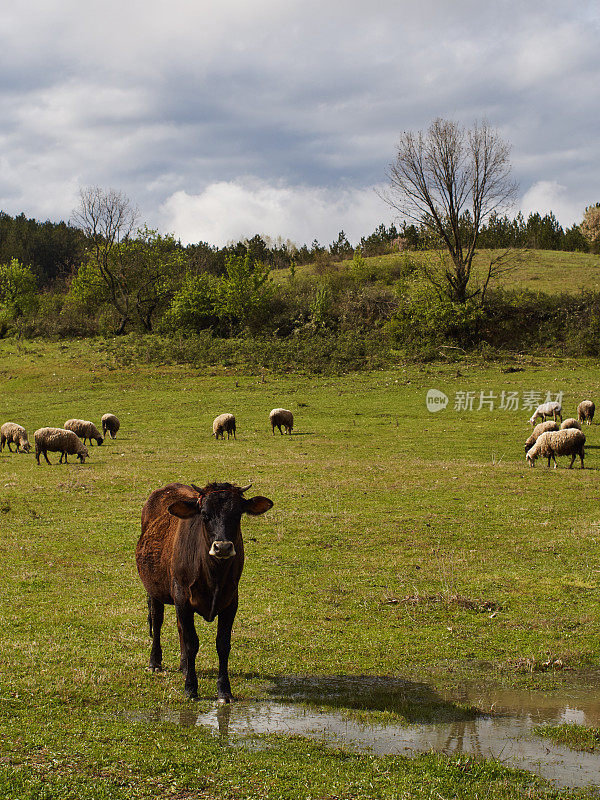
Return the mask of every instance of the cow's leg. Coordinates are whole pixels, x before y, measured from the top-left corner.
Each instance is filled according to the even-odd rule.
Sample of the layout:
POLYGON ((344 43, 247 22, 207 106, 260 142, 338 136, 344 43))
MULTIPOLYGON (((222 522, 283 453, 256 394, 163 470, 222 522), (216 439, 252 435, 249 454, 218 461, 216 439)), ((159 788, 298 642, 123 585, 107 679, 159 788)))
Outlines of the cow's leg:
POLYGON ((231 646, 231 635, 233 623, 237 611, 238 603, 237 595, 233 602, 218 613, 218 620, 216 645, 219 662, 219 668, 217 685, 219 702, 229 702, 233 699, 228 672, 228 662, 231 646))
POLYGON ((148 599, 148 618, 150 633, 152 640, 152 644, 149 664, 151 671, 160 671, 162 668, 162 651, 160 639, 162 625, 164 618, 164 604, 158 600, 149 596, 148 599))
POLYGON ((176 605, 177 620, 180 627, 180 635, 183 642, 183 648, 185 655, 186 676, 185 679, 185 691, 189 698, 194 699, 198 699, 198 682, 195 667, 195 661, 199 647, 199 642, 194 625, 194 612, 191 608, 184 606, 176 605))
POLYGON ((178 617, 177 620, 177 625, 179 637, 180 647, 180 662, 179 669, 184 675, 187 671, 187 660, 186 656, 184 640, 182 627, 178 617))

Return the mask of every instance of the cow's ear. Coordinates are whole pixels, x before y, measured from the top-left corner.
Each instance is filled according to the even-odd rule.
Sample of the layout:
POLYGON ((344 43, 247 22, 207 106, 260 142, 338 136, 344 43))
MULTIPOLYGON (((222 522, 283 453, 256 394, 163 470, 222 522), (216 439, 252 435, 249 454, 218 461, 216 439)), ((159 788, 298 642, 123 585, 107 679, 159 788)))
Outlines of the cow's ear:
POLYGON ((244 511, 249 514, 254 515, 259 515, 264 513, 274 506, 274 502, 268 498, 261 496, 257 496, 245 500, 245 504, 244 511))
POLYGON ((195 501, 178 500, 172 503, 168 506, 168 512, 172 515, 182 519, 187 519, 199 513, 199 505, 197 500, 195 501))

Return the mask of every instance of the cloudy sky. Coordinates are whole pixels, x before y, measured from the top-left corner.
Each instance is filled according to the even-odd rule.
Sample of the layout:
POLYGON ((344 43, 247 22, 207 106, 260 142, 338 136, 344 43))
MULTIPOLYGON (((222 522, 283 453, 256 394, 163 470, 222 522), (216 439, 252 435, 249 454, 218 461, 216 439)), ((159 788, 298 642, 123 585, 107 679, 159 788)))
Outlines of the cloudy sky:
POLYGON ((452 0, 318 0, 132 0, 128 1, 24 0, 4 10, 0 44, 4 62, 0 79, 0 210, 46 219, 68 219, 77 204, 79 187, 94 185, 124 191, 139 208, 142 221, 189 242, 202 240, 218 244, 256 233, 298 241, 331 243, 342 228, 353 242, 394 217, 375 191, 384 184, 400 131, 425 129, 439 115, 467 125, 485 117, 512 145, 512 162, 523 212, 553 210, 564 227, 580 220, 585 206, 600 199, 600 3, 545 0, 452 0))

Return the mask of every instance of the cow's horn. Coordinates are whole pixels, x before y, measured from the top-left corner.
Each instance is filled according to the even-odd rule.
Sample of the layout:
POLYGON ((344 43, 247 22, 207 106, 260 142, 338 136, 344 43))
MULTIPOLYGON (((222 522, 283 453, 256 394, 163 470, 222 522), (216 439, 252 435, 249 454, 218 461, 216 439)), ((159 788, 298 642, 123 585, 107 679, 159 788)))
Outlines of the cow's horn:
POLYGON ((243 493, 249 489, 252 485, 252 483, 251 483, 247 485, 247 486, 240 489, 241 493, 243 493))

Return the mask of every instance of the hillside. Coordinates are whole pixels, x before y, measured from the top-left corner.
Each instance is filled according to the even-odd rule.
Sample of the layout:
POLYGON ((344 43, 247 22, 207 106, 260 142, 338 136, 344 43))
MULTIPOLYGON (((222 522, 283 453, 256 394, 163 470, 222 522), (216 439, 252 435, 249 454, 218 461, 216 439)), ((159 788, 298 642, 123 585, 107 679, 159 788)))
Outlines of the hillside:
MULTIPOLYGON (((503 278, 500 285, 507 289, 515 289, 554 294, 566 292, 573 294, 585 290, 596 291, 600 290, 600 255, 588 253, 531 249, 522 251, 520 256, 516 256, 513 270, 503 278)), ((435 261, 439 256, 433 251, 408 251, 404 252, 365 258, 366 266, 365 275, 368 282, 389 283, 393 278, 395 272, 405 264, 407 260, 420 264, 427 260, 435 261)), ((475 264, 478 275, 484 276, 489 260, 504 251, 482 250, 476 254, 475 264)), ((298 275, 308 275, 318 273, 319 267, 313 263, 295 268, 298 275)), ((352 261, 335 262, 329 269, 345 272, 352 269, 352 261)), ((276 281, 280 282, 291 273, 289 269, 275 271, 276 281)))

